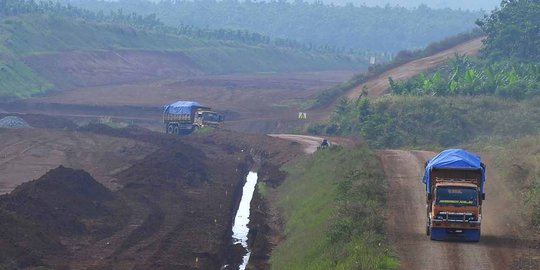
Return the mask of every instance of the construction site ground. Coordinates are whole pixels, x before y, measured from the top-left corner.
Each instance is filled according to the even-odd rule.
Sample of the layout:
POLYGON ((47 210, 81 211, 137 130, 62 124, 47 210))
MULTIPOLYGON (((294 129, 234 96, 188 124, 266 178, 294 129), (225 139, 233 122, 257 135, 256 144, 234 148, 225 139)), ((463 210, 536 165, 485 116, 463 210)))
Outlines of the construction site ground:
MULTIPOLYGON (((298 119, 298 113, 305 110, 306 102, 325 89, 347 80, 356 72, 352 71, 215 75, 189 73, 181 78, 112 83, 104 72, 98 73, 105 83, 90 87, 65 89, 45 96, 0 105, 1 116, 17 113, 35 128, 15 130, 0 129, 0 171, 0 193, 11 193, 0 196, 0 217, 14 227, 29 229, 20 231, 0 230, 9 239, 0 237, 0 248, 13 248, 16 252, 33 248, 38 253, 43 249, 44 263, 58 269, 219 269, 225 261, 236 265, 241 255, 230 243, 230 228, 245 176, 250 168, 259 168, 259 180, 277 186, 284 177, 278 167, 300 155, 314 151, 320 138, 280 135, 283 139, 270 137, 263 134, 287 132, 292 128, 327 117, 331 107, 308 113, 308 120, 298 119), (163 104, 178 100, 195 100, 226 114, 226 129, 212 133, 179 137, 162 133, 161 112, 163 104), (84 182, 100 192, 85 194, 77 185, 60 193, 50 192, 53 188, 81 176, 82 172, 56 167, 60 166, 87 171, 91 177, 84 182), (57 221, 47 218, 47 226, 41 227, 31 222, 43 219, 42 212, 66 211, 71 219, 57 221), (87 208, 64 207, 62 196, 74 195, 87 208), (143 128, 114 129, 104 125, 79 126, 98 121, 113 125, 133 124, 143 128), (33 242, 23 241, 15 236, 28 232, 33 242), (29 182, 56 168, 52 174, 35 182, 29 182), (19 216, 5 216, 2 209, 7 209, 19 216), (66 182, 52 183, 51 176, 66 182), (109 192, 102 191, 97 183, 105 186, 109 192)), ((481 243, 431 242, 424 233, 425 207, 420 178, 422 164, 433 152, 390 150, 379 152, 390 186, 388 224, 389 239, 394 242, 403 269, 535 269, 539 256, 538 240, 520 235, 519 198, 511 196, 508 180, 499 178, 494 168, 488 177, 483 234, 481 243)), ((414 72, 431 69, 456 51, 449 50, 438 57, 418 60, 393 69, 367 83, 371 96, 381 95, 388 88, 368 85, 383 85, 384 77, 403 78, 413 75, 406 65, 419 66, 414 72)), ((252 205, 256 205, 253 225, 262 239, 269 228, 263 223, 273 218, 264 215, 265 203, 256 196, 252 205)), ((270 248, 253 239, 255 253, 253 258, 256 265, 264 267, 270 248)), ((477 52, 479 39, 465 45, 469 53, 477 52)), ((335 143, 346 145, 354 140, 330 138, 335 143)), ((83 73, 85 80, 92 80, 91 74, 83 73)), ((30 264, 35 257, 27 257, 25 262, 30 264)), ((348 96, 355 98, 354 90, 348 96)))

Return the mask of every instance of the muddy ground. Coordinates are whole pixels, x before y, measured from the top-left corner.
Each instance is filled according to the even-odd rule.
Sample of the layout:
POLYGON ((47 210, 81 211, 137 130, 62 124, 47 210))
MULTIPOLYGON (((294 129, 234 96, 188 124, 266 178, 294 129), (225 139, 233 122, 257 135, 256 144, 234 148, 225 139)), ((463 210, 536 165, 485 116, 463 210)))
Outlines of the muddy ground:
MULTIPOLYGON (((230 230, 245 175, 252 165, 258 164, 260 179, 272 186, 278 186, 285 177, 278 169, 282 164, 304 153, 303 145, 309 145, 312 151, 318 139, 308 138, 297 143, 259 135, 250 135, 228 131, 184 137, 169 136, 139 128, 117 129, 96 125, 80 128, 84 124, 111 117, 113 124, 131 124, 161 132, 161 105, 177 100, 196 100, 225 114, 227 130, 256 133, 278 133, 329 116, 326 110, 309 112, 307 121, 298 119, 298 112, 303 111, 307 101, 325 89, 347 80, 356 72, 346 71, 324 72, 210 75, 167 61, 168 69, 161 72, 145 68, 130 70, 130 55, 111 56, 115 69, 125 69, 125 73, 117 74, 101 67, 109 58, 99 56, 95 66, 76 66, 59 61, 50 72, 65 87, 52 94, 23 101, 0 104, 0 114, 25 113, 22 117, 36 128, 27 130, 0 130, 2 141, 0 145, 1 193, 9 192, 22 183, 41 178, 20 187, 18 191, 0 196, 0 264, 17 269, 43 265, 58 269, 219 269, 223 263, 236 264, 238 253, 231 254, 230 230), (90 187, 96 192, 88 193, 80 187, 90 187), (73 206, 61 198, 80 202, 73 206), (59 186, 70 187, 57 192, 59 186), (43 213, 56 213, 58 218, 43 213), (61 165, 79 170, 57 167, 61 165), (69 186, 74 181, 80 185, 69 186)), ((381 155, 390 183, 390 203, 389 232, 398 249, 403 269, 507 269, 529 264, 521 256, 532 250, 528 246, 531 242, 507 227, 519 228, 510 211, 519 210, 513 206, 495 216, 498 205, 515 205, 502 185, 488 185, 488 198, 486 205, 486 240, 476 244, 430 242, 423 234, 423 208, 402 209, 412 201, 423 207, 423 194, 419 194, 419 168, 428 154, 404 151, 385 151, 381 155)), ((268 243, 276 241, 267 221, 277 218, 270 204, 256 195, 252 201, 253 217, 251 228, 252 265, 262 268, 267 267, 268 243)), ((36 58, 34 64, 46 70, 46 60, 36 58)), ((387 89, 381 88, 369 95, 379 95, 387 89)))
POLYGON ((217 131, 210 134, 181 137, 157 133, 138 128, 116 129, 101 125, 90 125, 83 128, 2 130, 2 138, 13 138, 16 142, 6 141, 2 151, 4 177, 9 185, 3 185, 4 192, 9 192, 17 185, 27 182, 12 192, 0 197, 0 215, 4 215, 0 239, 10 239, 0 241, 0 264, 5 267, 23 268, 43 265, 58 269, 219 269, 227 258, 235 258, 229 253, 232 220, 240 198, 245 175, 254 164, 268 168, 264 174, 265 181, 274 181, 282 176, 277 170, 282 163, 302 154, 302 148, 299 144, 276 139, 263 135, 247 135, 226 131, 217 131), (49 169, 54 169, 36 181, 28 182, 49 169), (16 256, 25 250, 35 250, 29 256, 16 256), (60 165, 82 169, 78 171, 67 168, 56 168, 60 165), (88 185, 99 192, 88 192, 88 185), (18 231, 12 228, 27 228, 18 231))
MULTIPOLYGON (((0 104, 0 117, 17 114, 35 128, 23 130, 0 129, 0 168, 3 173, 0 177, 0 210, 2 228, 23 228, 19 230, 0 230, 0 249, 0 265, 9 268, 29 268, 42 265, 57 269, 219 269, 223 264, 238 265, 241 251, 231 246, 231 225, 240 197, 244 178, 251 166, 258 166, 260 180, 272 186, 278 186, 285 177, 279 169, 282 164, 305 152, 301 144, 264 136, 231 132, 227 130, 264 134, 274 132, 283 132, 327 116, 325 112, 308 112, 308 120, 299 120, 298 115, 318 93, 350 78, 356 71, 339 71, 292 73, 261 73, 218 75, 205 74, 176 54, 172 59, 166 54, 143 52, 67 52, 60 55, 44 55, 26 59, 27 63, 59 86, 57 90, 44 96, 0 104), (163 105, 177 100, 194 100, 214 108, 226 116, 226 129, 210 134, 178 137, 162 134, 161 114, 163 105), (106 190, 106 198, 84 193, 80 185, 54 193, 54 188, 80 179, 97 189, 106 190), (99 125, 85 125, 98 122, 133 127, 122 130, 99 125), (75 199, 81 202, 71 207, 63 206, 70 203, 60 198, 75 199), (22 183, 29 183, 15 195, 12 191, 22 183), (70 217, 66 220, 59 218, 62 214, 46 215, 60 211, 70 217), (28 256, 17 256, 30 250, 35 250, 28 256)), ((250 236, 253 249, 253 264, 266 268, 269 249, 264 201, 257 195, 253 202, 257 211, 250 225, 254 230, 250 236)))
MULTIPOLYGON (((141 81, 129 83, 113 84, 89 87, 76 87, 63 91, 57 91, 46 96, 33 98, 28 100, 0 103, 0 111, 25 113, 44 114, 67 117, 79 123, 87 123, 103 117, 112 117, 114 121, 142 126, 157 131, 162 131, 161 114, 163 105, 179 100, 194 100, 211 107, 225 115, 227 129, 240 132, 263 133, 289 132, 293 128, 327 117, 327 111, 309 111, 306 120, 298 119, 298 113, 303 112, 311 100, 324 90, 347 80, 359 71, 327 71, 325 72, 233 74, 225 75, 206 75, 196 74, 180 79, 172 77, 165 80, 141 81)), ((100 78, 104 74, 98 73, 95 78, 105 82, 110 78, 100 78)))

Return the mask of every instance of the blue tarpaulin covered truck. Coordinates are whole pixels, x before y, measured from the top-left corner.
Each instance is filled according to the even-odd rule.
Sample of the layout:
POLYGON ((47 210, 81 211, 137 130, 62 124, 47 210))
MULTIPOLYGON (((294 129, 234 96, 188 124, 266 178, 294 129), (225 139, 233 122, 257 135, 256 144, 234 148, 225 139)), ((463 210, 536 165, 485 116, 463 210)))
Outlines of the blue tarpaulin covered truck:
POLYGON ((467 241, 479 241, 482 215, 482 202, 485 198, 484 188, 486 167, 481 161, 479 156, 462 149, 448 149, 441 152, 426 162, 424 174, 422 181, 425 186, 426 193, 427 213, 426 233, 432 240, 459 239, 467 241))
POLYGON ((220 114, 212 110, 211 108, 203 106, 200 103, 192 101, 178 101, 164 106, 163 119, 166 133, 177 134, 188 134, 199 128, 207 126, 212 127, 219 128, 223 127, 224 117, 220 114))

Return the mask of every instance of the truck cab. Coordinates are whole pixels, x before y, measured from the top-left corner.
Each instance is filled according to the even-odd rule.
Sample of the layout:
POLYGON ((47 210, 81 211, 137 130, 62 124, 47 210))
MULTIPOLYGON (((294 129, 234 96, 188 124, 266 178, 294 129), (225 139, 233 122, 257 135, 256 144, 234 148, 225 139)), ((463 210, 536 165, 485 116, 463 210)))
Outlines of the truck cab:
POLYGON ((428 200, 428 218, 427 235, 434 234, 432 237, 434 239, 448 237, 461 237, 467 239, 479 239, 481 219, 481 199, 479 196, 479 191, 477 186, 473 184, 442 183, 435 186, 432 200, 428 200), (444 230, 444 234, 440 231, 444 230))
POLYGON ((194 122, 198 127, 210 126, 211 127, 221 128, 223 127, 224 117, 220 114, 216 112, 207 110, 203 110, 197 112, 194 122))

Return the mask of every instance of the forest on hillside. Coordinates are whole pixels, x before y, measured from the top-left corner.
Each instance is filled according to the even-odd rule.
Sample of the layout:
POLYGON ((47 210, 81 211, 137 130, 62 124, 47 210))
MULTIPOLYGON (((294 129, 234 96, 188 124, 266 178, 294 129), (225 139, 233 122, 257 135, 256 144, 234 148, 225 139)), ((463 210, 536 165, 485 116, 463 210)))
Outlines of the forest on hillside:
MULTIPOLYGON (((501 1, 499 0, 477 0, 473 1, 467 0, 455 0, 451 1, 445 0, 322 0, 322 2, 327 4, 344 5, 348 3, 352 3, 356 5, 379 6, 383 7, 387 5, 394 6, 400 6, 408 8, 412 8, 417 7, 421 5, 426 5, 431 8, 445 8, 469 10, 482 10, 491 11, 495 7, 499 5, 501 1)), ((314 0, 309 2, 314 2, 314 0)))
POLYGON ((503 2, 501 9, 494 11, 477 22, 487 37, 484 41, 484 45, 479 57, 457 56, 444 65, 430 72, 402 81, 396 81, 389 77, 390 95, 371 100, 364 98, 353 100, 344 99, 339 102, 330 121, 308 127, 312 133, 321 133, 359 135, 367 140, 374 147, 395 147, 425 145, 435 145, 446 147, 470 142, 487 137, 505 140, 540 132, 540 49, 540 2, 536 0, 512 0, 503 2))
POLYGON ((178 27, 165 25, 155 14, 148 14, 144 15, 134 12, 126 12, 122 9, 106 12, 100 11, 93 11, 89 9, 74 6, 70 4, 63 4, 59 1, 11 0, 0 0, 0 15, 7 17, 28 14, 40 14, 76 18, 96 23, 109 23, 127 25, 142 30, 148 30, 164 34, 180 35, 200 39, 227 41, 232 41, 252 45, 269 45, 306 51, 327 52, 333 53, 338 52, 338 48, 326 46, 307 46, 295 40, 278 38, 271 39, 270 37, 256 33, 245 31, 226 29, 203 29, 195 27, 192 25, 182 25, 178 27))
POLYGON ((97 11, 113 11, 134 12, 144 15, 154 14, 167 25, 179 27, 190 25, 200 28, 216 29, 221 28, 260 33, 275 38, 292 39, 311 46, 329 46, 338 48, 384 52, 394 52, 404 49, 414 49, 424 47, 430 43, 458 33, 469 31, 475 27, 474 22, 484 14, 483 12, 445 9, 432 9, 424 5, 410 9, 396 6, 374 7, 349 5, 343 6, 326 5, 319 1, 311 3, 300 0, 292 2, 282 1, 261 2, 232 0, 228 1, 203 0, 193 1, 172 1, 150 2, 146 0, 123 0, 111 2, 92 0, 60 0, 77 6, 97 11))
POLYGON ((138 50, 179 53, 186 56, 197 69, 210 73, 298 71, 337 69, 363 69, 366 65, 366 56, 358 53, 343 52, 329 46, 309 47, 293 40, 275 39, 256 33, 223 29, 201 29, 190 26, 177 27, 167 26, 154 15, 142 15, 120 11, 104 12, 96 12, 69 5, 64 5, 50 1, 18 0, 0 0, 0 100, 26 98, 60 88, 74 85, 77 79, 54 80, 55 75, 46 74, 31 67, 30 58, 72 51, 138 50))
POLYGON ((480 58, 470 58, 466 56, 457 56, 445 65, 427 74, 421 74, 411 79, 400 82, 389 79, 392 95, 429 95, 438 96, 477 95, 495 95, 507 98, 522 99, 540 95, 540 2, 533 0, 521 0, 519 1, 504 1, 501 10, 497 10, 477 22, 479 26, 487 35, 480 58))
MULTIPOLYGON (((310 3, 321 2, 330 5, 339 5, 344 6, 350 4, 357 6, 368 6, 372 7, 376 6, 383 7, 387 5, 392 6, 399 6, 409 8, 414 8, 421 5, 425 5, 431 8, 438 8, 436 9, 446 8, 468 10, 483 10, 490 11, 500 4, 501 0, 478 0, 474 1, 466 0, 456 0, 452 1, 442 0, 305 0, 310 3)), ((147 0, 151 2, 159 2, 163 0, 147 0)), ((275 0, 261 0, 264 2, 270 2, 275 0)), ((296 2, 293 0, 289 0, 286 2, 296 2)), ((104 0, 107 1, 116 1, 114 0, 104 0)))

